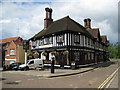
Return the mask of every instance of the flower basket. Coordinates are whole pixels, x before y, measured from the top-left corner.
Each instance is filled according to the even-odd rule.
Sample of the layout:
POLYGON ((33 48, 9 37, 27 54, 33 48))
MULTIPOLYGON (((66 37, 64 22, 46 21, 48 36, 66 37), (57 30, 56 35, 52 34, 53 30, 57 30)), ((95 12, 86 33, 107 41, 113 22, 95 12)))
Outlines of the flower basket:
POLYGON ((39 56, 39 54, 40 53, 36 52, 33 54, 34 58, 38 58, 39 56))
POLYGON ((68 55, 70 53, 68 51, 64 51, 63 53, 64 55, 68 55))
POLYGON ((43 57, 44 56, 47 56, 47 53, 46 52, 42 52, 43 57))

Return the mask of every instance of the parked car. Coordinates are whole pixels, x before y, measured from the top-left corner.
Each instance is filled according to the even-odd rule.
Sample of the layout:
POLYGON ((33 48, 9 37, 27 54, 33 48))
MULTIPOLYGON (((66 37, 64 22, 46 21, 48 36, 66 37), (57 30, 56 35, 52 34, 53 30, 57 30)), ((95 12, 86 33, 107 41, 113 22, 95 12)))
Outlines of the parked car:
POLYGON ((43 68, 44 64, 43 65, 43 60, 39 59, 30 59, 32 60, 28 60, 27 64, 23 64, 19 66, 20 71, 21 70, 24 70, 35 69, 39 67, 39 68, 43 68))
POLYGON ((17 62, 15 63, 13 63, 8 65, 4 65, 3 70, 16 70, 19 69, 15 67, 20 67, 18 66, 22 64, 17 62))
POLYGON ((12 70, 18 70, 20 65, 23 63, 14 63, 14 67, 13 65, 12 70))

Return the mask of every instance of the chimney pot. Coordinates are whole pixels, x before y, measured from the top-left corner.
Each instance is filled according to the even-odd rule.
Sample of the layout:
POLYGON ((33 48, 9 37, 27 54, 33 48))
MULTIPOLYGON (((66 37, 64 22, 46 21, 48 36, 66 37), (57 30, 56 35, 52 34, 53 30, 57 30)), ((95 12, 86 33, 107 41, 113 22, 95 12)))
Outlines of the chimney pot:
POLYGON ((84 25, 86 29, 91 29, 91 19, 89 18, 85 19, 84 20, 84 25))
POLYGON ((48 7, 44 9, 46 10, 44 11, 49 12, 49 8, 48 7))
POLYGON ((47 7, 46 9, 45 7, 46 14, 46 18, 44 20, 44 28, 46 28, 53 22, 52 15, 52 9, 47 7))
POLYGON ((49 12, 52 13, 52 9, 50 7, 49 12))

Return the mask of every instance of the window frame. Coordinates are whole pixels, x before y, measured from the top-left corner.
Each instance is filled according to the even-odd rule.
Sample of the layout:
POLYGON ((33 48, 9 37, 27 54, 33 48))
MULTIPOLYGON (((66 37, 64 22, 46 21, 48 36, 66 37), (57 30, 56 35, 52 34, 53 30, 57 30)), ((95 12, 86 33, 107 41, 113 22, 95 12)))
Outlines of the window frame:
POLYGON ((15 55, 15 49, 10 49, 10 55, 15 55), (11 51, 12 50, 14 51, 11 51))
POLYGON ((57 37, 57 41, 56 39, 57 43, 63 43, 64 41, 64 35, 60 35, 58 36, 57 37))
POLYGON ((80 36, 75 34, 74 35, 74 43, 80 43, 80 36))

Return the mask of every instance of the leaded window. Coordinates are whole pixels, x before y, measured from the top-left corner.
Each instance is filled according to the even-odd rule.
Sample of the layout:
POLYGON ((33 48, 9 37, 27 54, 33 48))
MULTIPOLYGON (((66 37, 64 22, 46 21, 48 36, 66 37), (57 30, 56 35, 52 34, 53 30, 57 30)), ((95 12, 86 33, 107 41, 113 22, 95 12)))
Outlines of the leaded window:
POLYGON ((74 35, 74 42, 76 43, 80 43, 80 40, 79 35, 74 35))
POLYGON ((49 44, 52 44, 53 42, 53 38, 51 36, 49 39, 49 44))
POLYGON ((32 44, 33 48, 34 47, 38 46, 36 45, 36 41, 33 41, 32 44))
POLYGON ((87 45, 87 37, 85 35, 85 45, 87 45))
POLYGON ((58 37, 57 35, 57 42, 59 43, 63 43, 64 42, 64 38, 63 35, 59 35, 58 37))
POLYGON ((44 40, 44 44, 49 44, 49 38, 45 38, 44 40))
POLYGON ((43 45, 44 42, 42 38, 39 43, 41 44, 39 45, 43 45))

